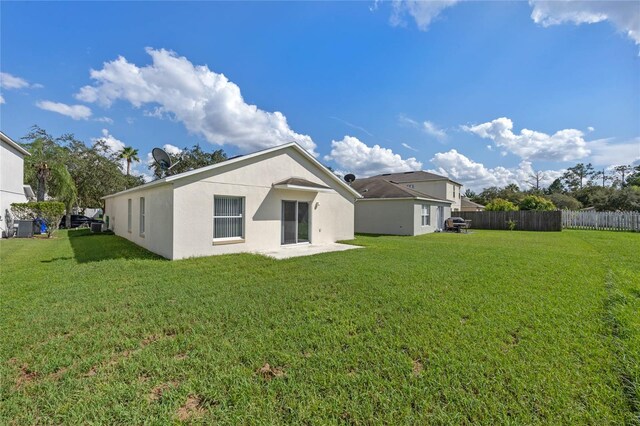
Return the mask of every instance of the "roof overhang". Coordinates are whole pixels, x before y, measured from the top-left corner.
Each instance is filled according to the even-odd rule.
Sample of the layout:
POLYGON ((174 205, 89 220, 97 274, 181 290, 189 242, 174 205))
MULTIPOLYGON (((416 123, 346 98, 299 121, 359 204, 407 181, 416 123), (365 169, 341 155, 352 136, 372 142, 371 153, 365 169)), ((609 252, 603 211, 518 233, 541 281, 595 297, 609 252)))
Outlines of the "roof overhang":
POLYGON ((364 198, 357 200, 357 202, 372 201, 409 201, 407 200, 416 201, 425 201, 451 205, 453 202, 448 200, 436 199, 427 198, 421 197, 390 197, 388 198, 364 198))
POLYGON ((31 153, 29 152, 5 134, 4 133, 0 131, 0 139, 7 144, 22 154, 25 155, 31 156, 31 153))
POLYGON ((332 188, 323 188, 312 186, 301 185, 285 184, 274 184, 271 186, 275 189, 281 189, 301 191, 331 193, 336 193, 332 188))
POLYGON ((132 192, 143 190, 152 187, 180 180, 190 176, 206 172, 223 167, 239 167, 244 163, 254 158, 266 155, 273 152, 292 148, 301 154, 325 173, 332 180, 339 186, 343 188, 353 195, 357 200, 363 196, 344 182, 337 176, 329 170, 315 158, 305 149, 295 142, 291 142, 282 145, 270 148, 250 154, 229 159, 222 162, 156 180, 131 189, 112 194, 102 197, 102 199, 106 199, 132 192))

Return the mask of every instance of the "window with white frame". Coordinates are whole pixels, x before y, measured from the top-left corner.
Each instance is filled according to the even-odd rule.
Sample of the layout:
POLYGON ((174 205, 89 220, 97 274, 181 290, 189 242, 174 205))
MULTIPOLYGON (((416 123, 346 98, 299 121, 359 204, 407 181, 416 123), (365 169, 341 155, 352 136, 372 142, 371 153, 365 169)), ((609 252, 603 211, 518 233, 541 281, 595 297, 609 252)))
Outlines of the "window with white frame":
POLYGON ((145 218, 146 210, 146 206, 145 199, 144 197, 140 197, 140 214, 139 223, 140 235, 144 235, 145 231, 145 222, 146 216, 145 218))
POLYGON ((430 224, 430 206, 425 204, 424 203, 421 207, 421 225, 424 226, 429 226, 430 224))
POLYGON ((214 196, 214 240, 238 240, 244 237, 244 197, 220 196, 214 196))
POLYGON ((128 232, 132 232, 132 199, 128 199, 128 203, 127 204, 128 208, 127 212, 127 220, 128 220, 127 224, 127 228, 128 232))

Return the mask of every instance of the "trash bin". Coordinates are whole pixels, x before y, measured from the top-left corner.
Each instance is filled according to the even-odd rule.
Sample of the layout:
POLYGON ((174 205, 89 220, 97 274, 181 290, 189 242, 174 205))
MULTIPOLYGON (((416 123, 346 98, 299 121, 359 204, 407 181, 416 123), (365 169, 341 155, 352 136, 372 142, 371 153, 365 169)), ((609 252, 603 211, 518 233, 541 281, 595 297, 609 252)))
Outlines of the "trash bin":
POLYGON ((91 223, 91 232, 94 233, 98 233, 102 232, 102 228, 103 224, 101 223, 91 223))

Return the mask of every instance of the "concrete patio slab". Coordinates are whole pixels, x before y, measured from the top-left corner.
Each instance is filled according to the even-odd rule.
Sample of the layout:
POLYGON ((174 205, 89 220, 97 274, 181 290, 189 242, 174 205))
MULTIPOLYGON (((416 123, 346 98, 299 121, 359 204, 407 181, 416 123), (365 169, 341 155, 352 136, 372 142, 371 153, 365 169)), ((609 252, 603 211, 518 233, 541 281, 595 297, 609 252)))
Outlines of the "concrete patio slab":
POLYGON ((260 251, 256 252, 256 253, 276 259, 286 259, 296 257, 315 255, 318 254, 364 248, 360 246, 336 243, 332 243, 330 244, 324 244, 320 245, 306 244, 288 245, 280 247, 278 250, 260 251))

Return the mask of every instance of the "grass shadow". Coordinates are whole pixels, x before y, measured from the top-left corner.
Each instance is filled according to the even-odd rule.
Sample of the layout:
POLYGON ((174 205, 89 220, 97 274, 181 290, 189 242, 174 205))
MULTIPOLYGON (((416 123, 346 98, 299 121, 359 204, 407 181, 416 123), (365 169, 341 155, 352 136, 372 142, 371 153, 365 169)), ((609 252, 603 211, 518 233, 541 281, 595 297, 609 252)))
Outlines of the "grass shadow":
MULTIPOLYGON (((87 229, 80 229, 68 231, 68 237, 74 254, 74 258, 78 263, 95 262, 116 259, 135 259, 164 260, 164 258, 136 245, 125 239, 110 233, 93 233, 87 229)), ((63 260, 63 258, 54 258, 43 262, 49 263, 58 260, 63 260)))

